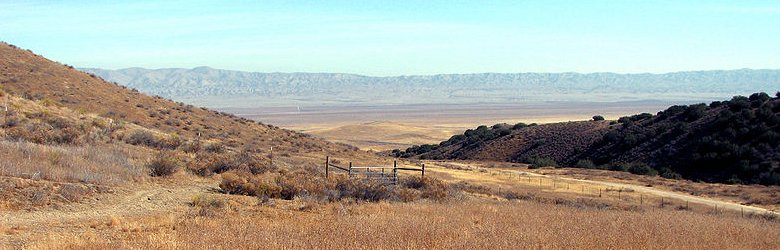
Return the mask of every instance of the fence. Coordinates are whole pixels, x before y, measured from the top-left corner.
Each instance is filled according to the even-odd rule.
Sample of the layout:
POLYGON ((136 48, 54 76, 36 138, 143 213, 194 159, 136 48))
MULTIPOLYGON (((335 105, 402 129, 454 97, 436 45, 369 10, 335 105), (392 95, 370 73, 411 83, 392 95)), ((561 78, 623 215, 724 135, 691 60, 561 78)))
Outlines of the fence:
POLYGON ((397 161, 393 161, 393 167, 375 166, 365 166, 361 167, 353 166, 353 164, 350 160, 347 167, 339 166, 331 162, 329 156, 326 156, 325 169, 325 177, 329 178, 331 168, 342 171, 347 173, 350 178, 359 178, 383 182, 389 184, 396 185, 398 182, 398 171, 412 171, 421 172, 421 176, 425 177, 425 164, 422 164, 421 168, 416 168, 398 167, 397 161))

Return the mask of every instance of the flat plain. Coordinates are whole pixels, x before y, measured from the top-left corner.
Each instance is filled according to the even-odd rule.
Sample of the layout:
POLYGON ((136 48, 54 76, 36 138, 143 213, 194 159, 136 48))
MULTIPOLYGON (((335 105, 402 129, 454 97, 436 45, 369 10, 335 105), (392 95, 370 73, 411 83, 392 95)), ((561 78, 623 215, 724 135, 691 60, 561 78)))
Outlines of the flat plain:
POLYGON ((314 135, 333 141, 350 144, 365 150, 381 151, 395 149, 403 149, 412 145, 438 143, 467 129, 482 125, 492 125, 498 123, 543 123, 585 120, 591 119, 595 115, 602 115, 609 119, 616 119, 621 116, 645 112, 654 113, 670 105, 669 101, 633 101, 631 102, 551 102, 496 104, 464 104, 398 105, 302 106, 251 108, 219 108, 219 110, 247 118, 314 135))

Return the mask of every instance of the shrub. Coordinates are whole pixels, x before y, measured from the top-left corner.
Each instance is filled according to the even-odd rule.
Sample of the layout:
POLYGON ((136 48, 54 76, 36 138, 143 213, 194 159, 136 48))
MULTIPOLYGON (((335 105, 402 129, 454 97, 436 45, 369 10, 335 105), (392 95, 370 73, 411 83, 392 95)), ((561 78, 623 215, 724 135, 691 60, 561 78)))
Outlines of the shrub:
POLYGON ((596 168, 595 164, 592 161, 588 160, 579 160, 575 165, 576 168, 582 168, 591 169, 596 168))
MULTIPOLYGON (((249 173, 244 171, 230 171, 221 174, 222 180, 220 184, 220 188, 226 193, 230 194, 234 194, 249 195, 254 196, 258 194, 258 187, 261 186, 261 182, 260 178, 249 173)), ((271 197, 278 196, 272 194, 268 196, 271 197)))
POLYGON ((631 165, 628 169, 629 172, 633 174, 654 176, 658 175, 658 171, 650 167, 645 164, 639 163, 634 163, 636 164, 631 164, 631 165))
POLYGON ((668 168, 662 168, 660 171, 660 176, 664 178, 671 179, 682 179, 682 176, 668 168))
POLYGON ((257 196, 263 198, 274 198, 291 200, 297 197, 305 197, 328 201, 335 201, 345 199, 350 199, 373 202, 382 200, 399 201, 411 201, 419 199, 428 199, 439 201, 447 199, 454 191, 444 182, 431 178, 411 177, 405 179, 396 186, 373 180, 359 179, 338 175, 326 180, 319 176, 313 176, 310 171, 300 170, 280 173, 268 172, 256 175, 244 170, 232 170, 221 174, 222 180, 220 187, 225 193, 257 196))
POLYGON ((533 158, 531 159, 529 168, 531 169, 535 169, 545 167, 559 167, 558 163, 553 159, 545 157, 541 157, 539 158, 533 158))
POLYGON ((210 195, 201 194, 194 196, 191 205, 197 209, 195 215, 200 216, 213 217, 221 214, 222 210, 227 206, 227 202, 223 199, 219 199, 210 195))
POLYGON ((158 139, 154 135, 154 134, 146 130, 136 129, 131 132, 126 138, 125 136, 125 142, 129 144, 136 145, 146 146, 151 147, 158 147, 159 143, 158 139))
POLYGON ((591 118, 595 121, 602 121, 606 119, 601 115, 596 115, 591 118))
POLYGON ((523 128, 528 127, 528 125, 524 123, 521 122, 516 124, 511 128, 514 130, 520 129, 523 128))
POLYGON ((147 167, 151 176, 169 176, 177 172, 180 168, 180 163, 179 159, 174 156, 172 152, 159 152, 147 165, 147 167))
POLYGON ((614 171, 628 171, 629 167, 631 167, 627 164, 623 163, 614 163, 609 165, 608 169, 614 171))
POLYGON ((226 150, 224 145, 222 143, 218 142, 213 142, 205 145, 204 149, 208 152, 213 153, 222 153, 226 150))
POLYGON ((401 187, 420 191, 420 197, 424 199, 428 199, 440 201, 445 199, 449 196, 452 191, 450 187, 440 180, 428 177, 421 177, 413 176, 404 179, 400 184, 401 187))

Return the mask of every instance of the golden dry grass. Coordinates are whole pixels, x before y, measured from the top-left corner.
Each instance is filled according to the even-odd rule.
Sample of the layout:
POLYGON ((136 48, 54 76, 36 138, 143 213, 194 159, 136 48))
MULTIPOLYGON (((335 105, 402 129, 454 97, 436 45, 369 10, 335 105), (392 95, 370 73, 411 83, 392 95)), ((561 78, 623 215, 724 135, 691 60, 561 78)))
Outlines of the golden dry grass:
POLYGON ((345 143, 356 146, 362 149, 367 150, 382 151, 396 149, 404 149, 413 145, 426 144, 435 144, 447 139, 454 134, 462 132, 466 128, 460 127, 456 127, 436 125, 422 125, 403 123, 382 121, 357 124, 352 124, 340 126, 337 124, 319 124, 315 127, 308 128, 299 126, 295 128, 303 132, 324 138, 331 141, 345 143))
POLYGON ((65 182, 77 182, 108 185, 114 185, 132 182, 143 178, 146 174, 146 170, 140 161, 147 159, 146 152, 127 146, 110 144, 98 145, 75 146, 61 145, 57 146, 36 144, 27 142, 16 142, 0 140, 0 169, 0 175, 18 177, 30 179, 40 179, 65 182))
POLYGON ((309 211, 294 211, 263 207, 217 217, 187 217, 176 219, 165 218, 158 221, 147 221, 155 226, 139 231, 112 229, 85 232, 68 238, 52 238, 32 244, 30 248, 49 249, 160 248, 165 249, 346 249, 506 249, 529 248, 558 249, 752 249, 774 249, 780 246, 780 224, 761 220, 697 214, 684 211, 622 211, 575 208, 523 201, 515 202, 470 200, 452 203, 382 203, 357 205, 337 203, 319 206, 309 211))

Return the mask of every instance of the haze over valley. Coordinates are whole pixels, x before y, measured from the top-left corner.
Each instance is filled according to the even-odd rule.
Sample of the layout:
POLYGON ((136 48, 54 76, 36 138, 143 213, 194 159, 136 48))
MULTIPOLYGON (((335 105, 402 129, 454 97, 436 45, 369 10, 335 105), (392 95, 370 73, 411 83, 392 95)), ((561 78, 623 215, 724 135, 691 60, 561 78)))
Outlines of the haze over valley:
POLYGON ((132 68, 112 70, 90 68, 82 69, 106 79, 151 94, 215 108, 235 107, 240 108, 250 108, 263 106, 378 105, 401 104, 465 104, 490 103, 579 102, 658 101, 709 101, 727 98, 740 94, 745 95, 757 91, 771 92, 780 86, 780 70, 754 70, 750 69, 730 70, 692 71, 657 74, 573 73, 499 73, 420 75, 388 77, 375 77, 360 75, 332 73, 266 73, 223 70, 206 67, 189 69, 154 69, 132 68))

